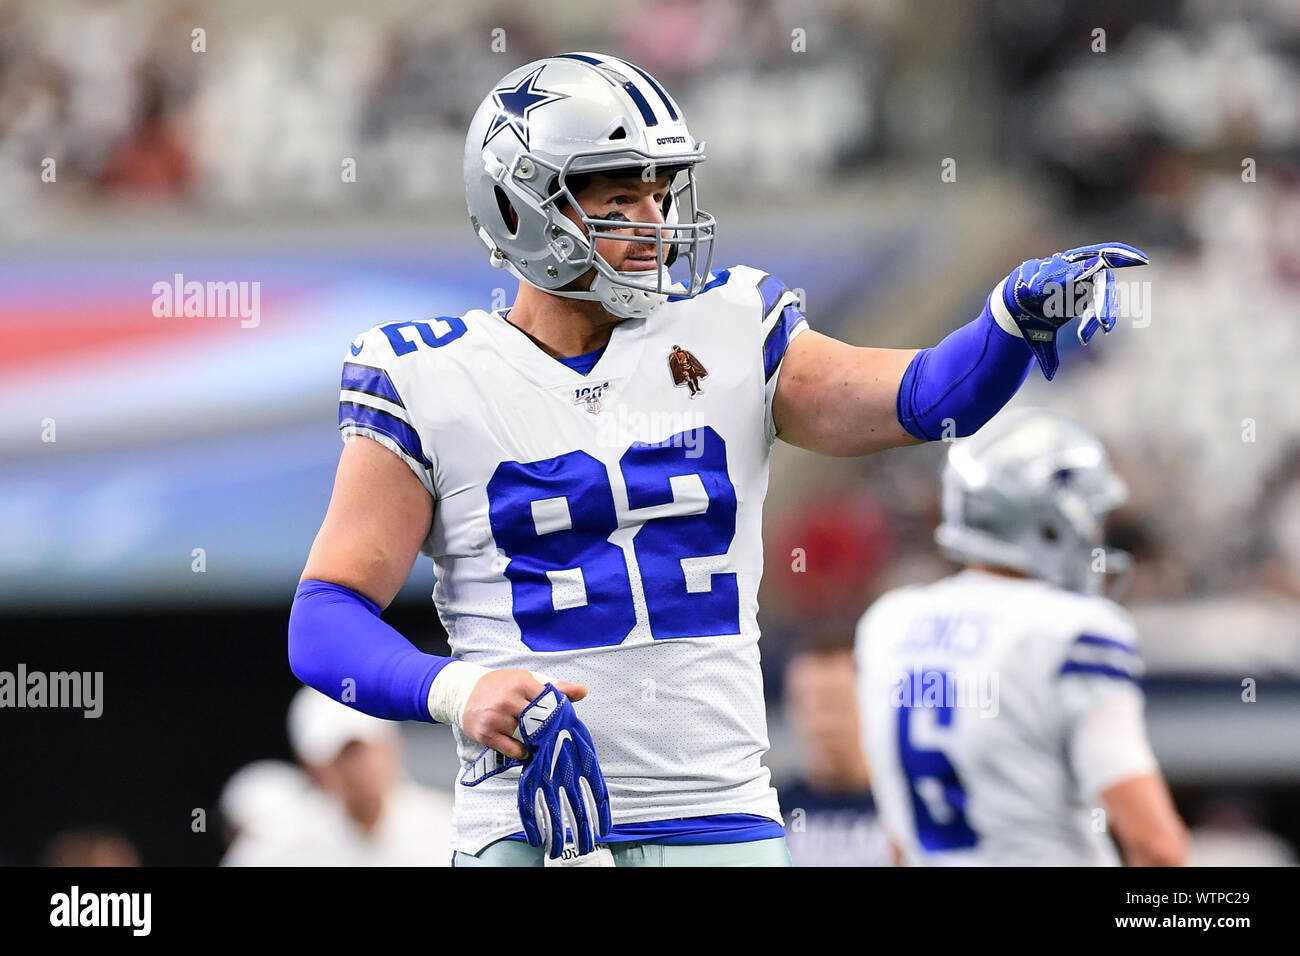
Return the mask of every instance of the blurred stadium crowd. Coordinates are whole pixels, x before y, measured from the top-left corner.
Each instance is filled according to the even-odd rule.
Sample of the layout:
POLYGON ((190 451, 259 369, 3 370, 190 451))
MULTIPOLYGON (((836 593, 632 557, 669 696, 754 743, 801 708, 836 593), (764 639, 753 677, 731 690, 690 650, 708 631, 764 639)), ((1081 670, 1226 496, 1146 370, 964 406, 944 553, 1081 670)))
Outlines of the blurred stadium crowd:
MULTIPOLYGON (((1138 231, 1156 252, 1145 303, 1137 290, 1125 345, 1075 354, 1076 372, 1047 386, 1035 373, 1017 401, 1051 407, 1087 420, 1105 438, 1130 484, 1131 502, 1112 522, 1115 541, 1138 558, 1126 595, 1174 645, 1167 652, 1156 634, 1156 668, 1196 671, 1217 661, 1266 662, 1293 677, 1300 673, 1300 519, 1300 394, 1290 369, 1300 348, 1294 303, 1300 268, 1300 8, 1280 2, 1107 4, 1094 7, 1004 2, 989 4, 986 28, 990 120, 1001 132, 992 152, 1010 173, 1035 187, 1044 213, 1002 240, 1004 249, 1030 248, 1023 236, 1051 236, 1061 247, 1084 235, 1138 231), (1104 29, 1106 53, 1094 52, 1087 38, 1104 29), (1232 641, 1222 639, 1225 618, 1234 621, 1232 641)), ((862 462, 862 474, 875 488, 861 521, 876 530, 879 551, 870 562, 846 553, 844 560, 864 573, 845 590, 854 606, 864 578, 932 553, 926 531, 937 519, 931 460, 923 453, 862 462)), ((818 499, 811 509, 831 531, 839 507, 818 499)), ((856 548, 871 537, 854 530, 856 548)))
MULTIPOLYGON (((668 84, 711 136, 733 142, 731 167, 760 172, 771 185, 862 159, 873 105, 874 55, 886 37, 867 29, 876 18, 852 3, 800 12, 796 19, 819 53, 803 62, 790 58, 789 13, 780 3, 746 4, 731 0, 630 4, 611 24, 599 4, 584 0, 554 10, 493 1, 462 8, 389 2, 310 15, 290 4, 254 14, 227 4, 164 4, 110 0, 83 4, 10 2, 0 8, 0 160, 10 173, 31 168, 47 156, 68 157, 58 175, 96 196, 181 200, 226 209, 358 204, 393 208, 440 199, 463 202, 459 179, 438 169, 441 148, 458 151, 477 100, 510 64, 526 62, 562 47, 618 46, 668 84), (349 156, 368 171, 363 190, 337 190, 339 156, 349 156), (759 110, 733 108, 739 100, 763 103, 759 110), (221 56, 194 55, 201 46, 221 56)), ((6 196, 9 203, 38 202, 39 184, 6 196)))
MULTIPOLYGON (((1049 386, 1034 372, 1016 404, 1052 407, 1089 422, 1108 444, 1133 494, 1112 525, 1113 542, 1136 556, 1128 594, 1153 678, 1300 681, 1300 382, 1292 369, 1300 347, 1300 5, 1283 0, 1062 3, 1030 0, 823 2, 676 0, 609 5, 583 0, 558 5, 486 1, 461 8, 380 0, 361 10, 346 4, 0 0, 0 203, 10 251, 105 220, 167 241, 222 220, 249 221, 270 232, 288 222, 328 222, 344 234, 352 217, 428 217, 469 244, 458 159, 469 117, 483 94, 508 68, 560 49, 613 49, 659 76, 712 147, 702 183, 727 236, 728 210, 770 248, 777 272, 794 222, 808 234, 843 211, 846 195, 895 193, 893 204, 859 201, 874 238, 920 229, 932 252, 862 269, 861 285, 828 298, 810 287, 809 322, 860 344, 921 346, 974 315, 989 284, 1022 258, 1096 239, 1127 239, 1153 253, 1143 310, 1110 340, 1065 355, 1065 373, 1049 386), (356 160, 357 188, 341 188, 340 160, 356 160), (47 157, 56 159, 58 190, 37 175, 47 157), (942 158, 957 158, 957 183, 939 181, 942 158)), ((763 598, 764 666, 774 715, 772 765, 788 805, 827 815, 840 830, 810 827, 804 862, 887 863, 887 850, 873 822, 865 769, 853 759, 856 721, 844 654, 857 615, 886 588, 947 573, 933 546, 941 444, 831 463, 785 448, 774 463, 763 598)), ((1293 850, 1266 830, 1279 814, 1255 793, 1258 780, 1280 785, 1295 806, 1294 746, 1300 715, 1292 713, 1247 769, 1215 771, 1242 726, 1224 721, 1200 734, 1153 720, 1153 739, 1175 787, 1194 784, 1195 806, 1182 806, 1198 836, 1201 861, 1294 862, 1293 850)), ((258 807, 280 815, 275 795, 317 793, 285 766, 232 781, 223 805, 233 826, 258 807)), ((85 860, 90 847, 129 861, 120 836, 72 833, 49 844, 46 861, 85 860)), ((338 859, 364 858, 354 845, 338 859)))

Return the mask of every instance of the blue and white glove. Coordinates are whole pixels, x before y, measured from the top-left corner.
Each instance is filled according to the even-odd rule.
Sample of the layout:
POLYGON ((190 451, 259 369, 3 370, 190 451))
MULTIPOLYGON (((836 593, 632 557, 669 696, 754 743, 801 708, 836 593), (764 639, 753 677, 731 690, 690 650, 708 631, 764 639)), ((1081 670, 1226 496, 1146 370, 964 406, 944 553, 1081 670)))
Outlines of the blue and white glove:
POLYGON ((529 755, 521 775, 518 792, 518 805, 525 835, 530 845, 537 847, 546 846, 550 859, 558 859, 563 852, 566 834, 566 820, 573 824, 573 836, 580 854, 594 852, 597 838, 609 835, 612 825, 608 790, 600 768, 592 738, 568 698, 548 682, 543 692, 522 711, 519 720, 520 730, 529 755))
POLYGON ((1037 359, 1045 377, 1051 381, 1060 365, 1055 340, 1058 330, 1074 317, 1079 317, 1078 338, 1086 346, 1099 328, 1105 333, 1114 329, 1118 316, 1113 269, 1148 264, 1146 253, 1122 243, 1112 242, 1076 248, 1041 259, 1029 259, 1011 273, 990 295, 989 306, 996 320, 1007 331, 1021 336, 1037 359), (1089 282, 1092 287, 1089 303, 1081 314, 1074 308, 1077 286, 1089 282))

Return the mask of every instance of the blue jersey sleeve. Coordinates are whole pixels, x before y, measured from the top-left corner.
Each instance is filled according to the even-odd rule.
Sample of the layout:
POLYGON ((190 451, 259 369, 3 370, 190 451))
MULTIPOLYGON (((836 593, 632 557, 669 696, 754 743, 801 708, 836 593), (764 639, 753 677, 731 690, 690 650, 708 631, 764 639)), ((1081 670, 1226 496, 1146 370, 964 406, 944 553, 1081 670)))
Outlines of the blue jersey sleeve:
POLYGON ((760 301, 761 321, 762 358, 764 381, 766 434, 769 444, 775 441, 776 431, 772 413, 772 407, 783 359, 791 342, 809 327, 798 296, 779 279, 771 275, 763 275, 756 284, 760 301))

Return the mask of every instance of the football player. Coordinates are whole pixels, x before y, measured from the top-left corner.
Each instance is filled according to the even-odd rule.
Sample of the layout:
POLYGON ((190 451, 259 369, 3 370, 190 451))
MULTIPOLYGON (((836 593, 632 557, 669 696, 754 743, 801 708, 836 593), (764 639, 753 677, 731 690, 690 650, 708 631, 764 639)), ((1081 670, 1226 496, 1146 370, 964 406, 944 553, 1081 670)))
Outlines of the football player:
POLYGON ((494 265, 520 282, 510 308, 379 325, 357 336, 344 357, 339 423, 345 442, 330 504, 296 592, 289 627, 290 666, 304 682, 369 714, 451 724, 462 760, 454 820, 455 865, 545 865, 571 838, 575 855, 618 865, 788 865, 779 804, 761 760, 768 746, 757 642, 756 599, 762 564, 760 521, 775 438, 824 454, 852 456, 977 430, 1018 390, 1036 357, 1049 379, 1056 371, 1055 333, 1072 318, 1044 305, 1066 283, 1093 281, 1097 289, 1078 329, 1082 340, 1115 324, 1115 298, 1101 286, 1114 267, 1145 263, 1143 253, 1114 242, 1022 264, 993 291, 980 315, 929 350, 857 348, 809 330, 797 298, 776 276, 743 264, 712 270, 716 220, 698 205, 696 170, 706 155, 676 101, 647 72, 611 55, 571 52, 512 70, 483 100, 467 132, 464 173, 470 223, 494 265), (448 659, 421 653, 380 618, 422 551, 435 563, 434 601, 454 652, 448 659))
POLYGON ((966 568, 936 583, 899 588, 876 600, 858 625, 859 698, 866 714, 863 736, 878 806, 887 830, 908 863, 942 865, 1100 865, 1118 863, 1110 835, 1130 865, 1184 865, 1188 838, 1146 739, 1138 639, 1130 615, 1101 592, 1127 570, 1127 555, 1103 547, 1103 520, 1128 494, 1099 441, 1083 428, 1058 414, 1030 409, 1005 413, 950 449, 942 476, 943 520, 935 535, 942 551, 966 568))

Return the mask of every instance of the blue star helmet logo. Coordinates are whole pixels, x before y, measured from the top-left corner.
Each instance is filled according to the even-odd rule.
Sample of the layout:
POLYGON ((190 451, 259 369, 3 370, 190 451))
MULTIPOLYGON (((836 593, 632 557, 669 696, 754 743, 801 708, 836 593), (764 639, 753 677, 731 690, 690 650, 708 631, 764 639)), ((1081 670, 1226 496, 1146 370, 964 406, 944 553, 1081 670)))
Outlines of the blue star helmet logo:
POLYGON ((495 89, 491 95, 498 109, 483 140, 483 148, 504 129, 510 129, 519 138, 525 149, 529 148, 528 118, 530 113, 540 106, 566 98, 567 94, 539 89, 535 84, 545 65, 531 73, 514 86, 495 89))

